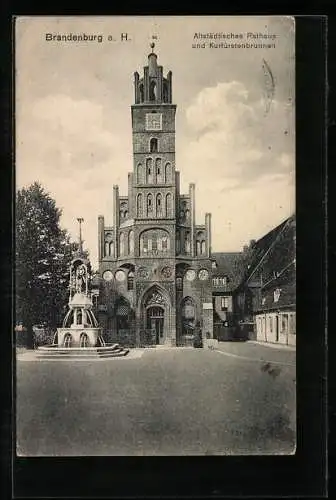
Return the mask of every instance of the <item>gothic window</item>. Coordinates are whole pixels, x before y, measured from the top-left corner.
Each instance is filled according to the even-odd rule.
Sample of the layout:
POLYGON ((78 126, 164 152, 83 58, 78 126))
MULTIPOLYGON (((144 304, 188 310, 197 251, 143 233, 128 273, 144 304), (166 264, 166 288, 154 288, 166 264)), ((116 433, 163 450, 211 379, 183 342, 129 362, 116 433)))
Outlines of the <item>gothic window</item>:
POLYGON ((153 179, 152 164, 152 160, 151 158, 147 158, 146 163, 147 177, 147 181, 148 183, 152 183, 153 179))
POLYGON ((181 250, 180 241, 180 233, 181 232, 177 231, 176 236, 176 250, 177 254, 179 254, 181 250))
POLYGON ((167 103, 168 101, 168 86, 166 82, 164 82, 163 85, 163 102, 167 103))
POLYGON ((158 192, 156 199, 156 215, 159 217, 163 216, 162 215, 162 195, 159 193, 158 192))
POLYGON ((157 181, 158 183, 162 183, 162 173, 161 158, 157 158, 155 162, 156 169, 156 173, 157 181))
POLYGON ((185 236, 185 251, 186 253, 190 253, 190 234, 188 231, 185 236))
POLYGON ((185 221, 185 212, 182 210, 180 210, 180 221, 183 222, 185 221))
POLYGON ((172 178, 172 172, 171 165, 168 161, 165 166, 165 178, 166 182, 171 182, 172 178))
POLYGON ((137 216, 140 217, 143 215, 143 198, 141 192, 137 197, 137 216))
POLYGON ((140 162, 137 166, 137 181, 139 184, 143 183, 143 168, 141 163, 140 162))
POLYGON ((158 139, 156 138, 151 138, 150 141, 150 151, 151 153, 155 153, 158 152, 158 139))
POLYGON ((124 218, 127 218, 128 216, 128 212, 126 209, 124 212, 124 218))
POLYGON ((140 102, 144 102, 144 87, 142 83, 139 86, 140 102))
POLYGON ((206 251, 205 235, 203 231, 199 231, 196 235, 196 254, 199 255, 205 255, 206 251))
POLYGON ((189 221, 190 219, 190 212, 188 208, 185 212, 185 217, 186 221, 189 221))
POLYGON ((167 217, 171 217, 173 215, 172 210, 173 206, 172 205, 172 195, 171 193, 167 193, 166 198, 166 213, 167 217))
POLYGON ((130 230, 128 237, 128 242, 129 254, 133 254, 134 252, 134 231, 132 230, 130 230))
POLYGON ((112 256, 114 255, 114 243, 112 240, 109 244, 109 255, 112 256))
POLYGON ((153 212, 153 198, 152 194, 148 194, 147 197, 147 216, 152 216, 153 212))
POLYGON ((168 253, 170 247, 170 243, 169 236, 168 232, 162 229, 150 229, 143 232, 140 237, 140 255, 159 255, 168 253))
POLYGON ((110 246, 109 242, 105 242, 105 256, 109 256, 110 254, 109 249, 110 248, 109 244, 110 246))
POLYGON ((127 289, 129 290, 133 290, 134 288, 134 273, 131 271, 129 271, 127 279, 127 289))
POLYGON ((150 101, 155 101, 156 99, 156 82, 152 80, 150 83, 149 92, 149 97, 150 101))
POLYGON ((125 253, 125 248, 124 233, 121 233, 119 237, 119 252, 120 256, 123 256, 125 253))

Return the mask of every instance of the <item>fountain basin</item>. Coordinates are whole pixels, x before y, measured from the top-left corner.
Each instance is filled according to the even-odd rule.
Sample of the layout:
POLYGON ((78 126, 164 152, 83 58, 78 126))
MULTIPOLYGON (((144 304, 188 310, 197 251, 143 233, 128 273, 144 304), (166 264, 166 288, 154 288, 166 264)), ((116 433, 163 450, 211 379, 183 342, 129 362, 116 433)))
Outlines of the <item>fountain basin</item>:
POLYGON ((36 358, 53 359, 57 358, 62 359, 86 359, 107 358, 111 358, 125 356, 129 353, 129 349, 125 349, 118 344, 114 344, 94 347, 60 347, 56 344, 49 344, 51 345, 38 347, 36 354, 36 358))

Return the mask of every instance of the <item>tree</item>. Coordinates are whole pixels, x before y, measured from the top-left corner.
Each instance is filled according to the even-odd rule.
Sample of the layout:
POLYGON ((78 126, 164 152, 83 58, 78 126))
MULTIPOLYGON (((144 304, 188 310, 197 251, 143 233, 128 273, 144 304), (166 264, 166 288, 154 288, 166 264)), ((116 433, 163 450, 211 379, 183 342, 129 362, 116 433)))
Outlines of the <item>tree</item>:
POLYGON ((42 323, 54 329, 62 319, 68 298, 69 267, 74 251, 78 248, 77 244, 72 243, 66 230, 61 229, 60 224, 61 210, 57 208, 56 203, 37 181, 29 187, 19 190, 17 194, 16 209, 16 320, 24 325, 28 331, 28 342, 31 343, 33 335, 32 330, 33 325, 42 323))

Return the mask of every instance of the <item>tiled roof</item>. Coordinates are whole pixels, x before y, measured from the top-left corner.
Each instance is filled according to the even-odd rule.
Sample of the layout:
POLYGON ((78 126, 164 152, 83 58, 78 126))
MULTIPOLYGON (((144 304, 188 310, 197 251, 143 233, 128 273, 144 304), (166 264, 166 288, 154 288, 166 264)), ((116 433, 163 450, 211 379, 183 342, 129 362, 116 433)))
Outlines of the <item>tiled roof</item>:
POLYGON ((239 265, 242 260, 242 252, 216 252, 212 254, 212 259, 216 261, 217 267, 212 270, 212 277, 220 276, 227 276, 228 280, 227 291, 233 290, 239 283, 241 279, 240 265, 239 265))
POLYGON ((270 247, 285 227, 287 225, 294 220, 294 216, 291 216, 284 221, 261 238, 256 241, 251 256, 249 260, 249 267, 246 273, 244 281, 249 279, 253 274, 256 268, 270 247))
POLYGON ((278 289, 280 293, 277 301, 274 301, 274 293, 277 289, 275 286, 266 291, 262 293, 261 302, 255 309, 259 311, 265 311, 275 309, 283 309, 290 306, 295 307, 296 301, 296 293, 295 286, 293 283, 280 286, 278 289))

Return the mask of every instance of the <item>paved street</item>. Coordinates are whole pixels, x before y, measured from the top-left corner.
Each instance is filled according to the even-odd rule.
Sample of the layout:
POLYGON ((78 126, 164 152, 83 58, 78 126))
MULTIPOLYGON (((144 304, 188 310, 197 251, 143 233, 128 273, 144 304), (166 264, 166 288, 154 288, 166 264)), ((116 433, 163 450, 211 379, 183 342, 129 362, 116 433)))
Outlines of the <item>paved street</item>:
POLYGON ((295 352, 284 349, 274 349, 251 343, 229 343, 220 343, 218 351, 188 348, 148 349, 132 358, 91 361, 30 361, 29 355, 20 355, 17 365, 17 452, 23 456, 51 455, 164 455, 290 453, 295 450, 295 352))

